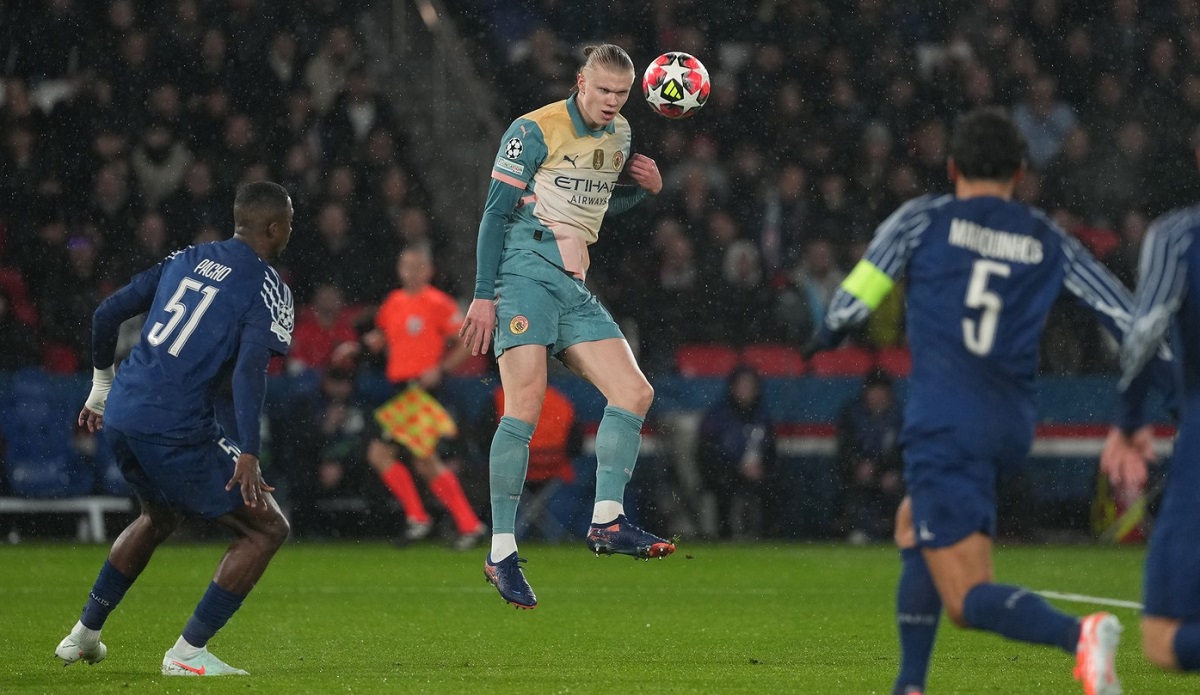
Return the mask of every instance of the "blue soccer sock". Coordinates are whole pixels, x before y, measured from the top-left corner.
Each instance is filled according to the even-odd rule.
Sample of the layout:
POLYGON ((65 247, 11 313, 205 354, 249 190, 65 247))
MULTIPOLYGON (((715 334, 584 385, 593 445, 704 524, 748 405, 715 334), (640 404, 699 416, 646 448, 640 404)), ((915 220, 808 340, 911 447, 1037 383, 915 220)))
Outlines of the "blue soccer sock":
POLYGON ((213 635, 222 628, 240 607, 246 595, 239 595, 222 588, 214 582, 210 582, 208 588, 182 632, 183 639, 193 647, 204 648, 213 635))
POLYGON ((134 578, 129 578, 118 571, 110 562, 106 560, 99 573, 83 610, 80 622, 87 628, 93 630, 100 630, 103 626, 109 615, 117 606, 134 581, 134 578))
POLYGON ((614 501, 622 505, 625 487, 631 478, 636 464, 641 442, 641 430, 644 419, 631 412, 609 404, 605 409, 596 435, 595 446, 597 461, 595 501, 614 501))
POLYGON ((1173 645, 1176 661, 1182 671, 1195 671, 1200 670, 1200 622, 1188 622, 1181 625, 1175 635, 1173 645))
POLYGON ((1069 654, 1075 654, 1080 634, 1080 623, 1078 619, 1055 609, 1042 598, 1026 589, 1015 586, 985 583, 974 586, 965 596, 963 609, 965 622, 972 627, 997 633, 1010 639, 1033 643, 1058 646, 1069 654))
POLYGON ((916 547, 900 550, 902 566, 896 597, 896 615, 900 646, 900 661, 899 672, 893 687, 893 695, 904 695, 911 690, 924 692, 930 659, 936 638, 942 605, 941 599, 920 550, 916 547))
POLYGON ((489 457, 489 478, 493 534, 514 534, 517 509, 524 486, 529 457, 529 444, 535 429, 533 425, 516 418, 506 416, 501 418, 493 439, 489 457))

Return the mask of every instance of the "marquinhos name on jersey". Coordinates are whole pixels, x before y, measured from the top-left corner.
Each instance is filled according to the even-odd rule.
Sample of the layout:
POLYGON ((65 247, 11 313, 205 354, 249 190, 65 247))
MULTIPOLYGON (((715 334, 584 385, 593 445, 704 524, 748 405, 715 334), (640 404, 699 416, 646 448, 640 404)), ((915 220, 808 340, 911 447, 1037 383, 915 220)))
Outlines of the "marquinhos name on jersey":
POLYGON ((505 249, 526 249, 535 251, 582 280, 590 263, 587 246, 595 242, 619 175, 630 153, 630 130, 627 120, 618 115, 607 127, 597 131, 588 130, 572 96, 529 113, 514 121, 504 136, 491 173, 491 178, 525 191, 505 236, 505 249))

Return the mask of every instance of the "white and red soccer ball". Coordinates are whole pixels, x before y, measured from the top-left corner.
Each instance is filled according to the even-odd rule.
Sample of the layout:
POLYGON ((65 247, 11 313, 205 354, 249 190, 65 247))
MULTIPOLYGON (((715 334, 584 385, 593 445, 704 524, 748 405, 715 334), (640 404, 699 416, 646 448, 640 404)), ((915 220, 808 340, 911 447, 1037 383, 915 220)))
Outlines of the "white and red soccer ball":
POLYGON ((647 102, 654 111, 668 118, 675 119, 687 118, 695 114, 706 102, 712 89, 708 71, 698 59, 688 53, 678 52, 669 52, 657 57, 647 68, 642 79, 642 89, 647 102))

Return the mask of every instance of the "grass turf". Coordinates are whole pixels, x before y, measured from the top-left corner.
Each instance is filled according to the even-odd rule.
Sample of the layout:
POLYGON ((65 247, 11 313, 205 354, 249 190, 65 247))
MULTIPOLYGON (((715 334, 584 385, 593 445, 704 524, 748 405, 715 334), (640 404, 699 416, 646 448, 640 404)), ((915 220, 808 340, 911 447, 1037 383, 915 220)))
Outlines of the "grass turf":
MULTIPOLYGON (((53 648, 74 623, 107 548, 64 544, 28 544, 0 547, 0 692, 127 693, 134 688, 159 692, 354 693, 624 693, 889 693, 897 656, 891 604, 899 564, 892 548, 813 545, 720 546, 684 543, 675 557, 646 563, 623 557, 595 558, 580 546, 523 546, 527 574, 541 602, 533 612, 511 609, 482 578, 482 551, 461 553, 430 546, 398 550, 384 543, 286 545, 243 608, 210 645, 215 654, 253 674, 249 678, 167 679, 158 674, 163 653, 174 641, 203 590, 224 548, 209 544, 165 545, 107 624, 104 638, 111 651, 102 664, 61 667, 53 648)), ((1055 649, 1018 644, 988 634, 959 631, 943 620, 929 682, 930 693, 1075 693, 1073 659, 1055 649)), ((1025 547, 997 551, 997 578, 1039 589, 1138 600, 1143 550, 1133 547, 1025 547)), ((1141 658, 1136 611, 1112 608, 1126 626, 1118 669, 1128 693, 1179 693, 1200 689, 1196 679, 1156 671, 1141 658)), ((1081 615, 1095 607, 1060 603, 1064 609, 1081 615)))

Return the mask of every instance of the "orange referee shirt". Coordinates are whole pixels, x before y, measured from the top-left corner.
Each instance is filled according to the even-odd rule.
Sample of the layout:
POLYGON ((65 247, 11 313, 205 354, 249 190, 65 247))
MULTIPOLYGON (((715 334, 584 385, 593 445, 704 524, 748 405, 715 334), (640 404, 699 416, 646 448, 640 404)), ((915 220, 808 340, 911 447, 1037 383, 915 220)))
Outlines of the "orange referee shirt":
POLYGON ((463 320, 458 304, 449 295, 434 287, 429 286, 414 294, 398 289, 393 291, 385 298, 376 315, 375 325, 386 337, 388 348, 386 375, 390 382, 400 383, 413 379, 429 369, 439 364, 446 349, 448 339, 457 333, 463 320))

